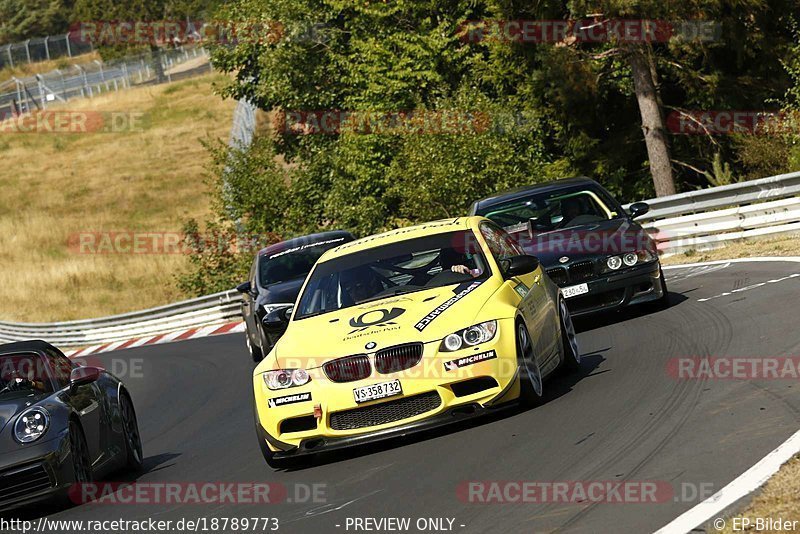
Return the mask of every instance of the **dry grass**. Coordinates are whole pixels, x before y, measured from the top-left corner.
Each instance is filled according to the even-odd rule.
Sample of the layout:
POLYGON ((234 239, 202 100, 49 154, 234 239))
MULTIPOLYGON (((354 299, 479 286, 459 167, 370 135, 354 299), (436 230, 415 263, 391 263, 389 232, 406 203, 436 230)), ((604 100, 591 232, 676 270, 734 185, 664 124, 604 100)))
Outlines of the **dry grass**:
MULTIPOLYGON (((749 519, 751 527, 747 529, 740 528, 742 524, 740 518, 735 531, 733 518, 725 518, 726 526, 721 532, 727 534, 744 531, 748 532, 771 533, 780 533, 797 531, 800 527, 800 490, 797 485, 800 480, 800 456, 797 456, 783 465, 780 471, 773 476, 742 513, 735 517, 749 519), (796 521, 794 528, 780 530, 774 529, 755 530, 757 518, 787 521, 796 521)), ((709 526, 706 532, 717 532, 713 526, 709 526)))
POLYGON ((91 62, 100 59, 99 55, 96 51, 73 57, 64 57, 47 61, 36 62, 28 64, 26 63, 0 69, 0 82, 4 82, 14 77, 20 78, 32 76, 36 74, 46 73, 58 69, 68 69, 73 65, 91 62))
POLYGON ((680 253, 662 260, 663 265, 671 265, 750 257, 783 256, 800 256, 800 236, 792 235, 764 239, 733 242, 726 247, 708 251, 689 251, 685 253, 680 253))
POLYGON ((212 94, 212 84, 224 78, 214 75, 176 83, 113 93, 90 100, 74 100, 67 104, 69 110, 121 111, 145 113, 144 132, 71 134, 0 134, 0 156, 5 164, 0 173, 0 285, 4 289, 0 309, 1 320, 42 322, 102 316, 146 308, 179 300, 174 275, 187 265, 184 255, 77 254, 67 246, 69 236, 83 232, 125 231, 178 232, 187 217, 203 218, 210 210, 203 177, 210 158, 200 139, 228 138, 234 104, 212 94))

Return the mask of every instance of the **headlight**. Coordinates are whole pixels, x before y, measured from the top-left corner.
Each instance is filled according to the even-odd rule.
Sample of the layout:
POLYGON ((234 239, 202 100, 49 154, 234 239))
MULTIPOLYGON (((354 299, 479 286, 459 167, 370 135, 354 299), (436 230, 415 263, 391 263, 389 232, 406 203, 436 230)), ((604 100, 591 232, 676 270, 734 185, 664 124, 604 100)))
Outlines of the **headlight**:
POLYGON ((50 418, 49 414, 44 408, 36 407, 22 413, 15 423, 14 430, 15 438, 21 443, 29 443, 37 440, 43 436, 48 430, 50 422, 50 418))
POLYGON ((270 313, 278 309, 287 308, 291 308, 293 305, 293 303, 277 303, 275 304, 266 304, 261 307, 265 310, 265 315, 270 313))
POLYGON ((451 334, 445 337, 440 347, 440 351, 449 352, 458 350, 465 346, 473 346, 490 341, 495 337, 497 330, 497 321, 493 320, 478 324, 451 334))
POLYGON ((643 249, 638 251, 625 253, 619 256, 611 256, 607 258, 602 270, 605 273, 618 270, 624 266, 627 267, 632 267, 636 265, 653 261, 657 259, 657 255, 648 250, 643 249))
POLYGON ((284 370, 269 371, 263 375, 265 385, 271 390, 278 390, 305 385, 311 380, 308 372, 304 369, 288 369, 284 370))

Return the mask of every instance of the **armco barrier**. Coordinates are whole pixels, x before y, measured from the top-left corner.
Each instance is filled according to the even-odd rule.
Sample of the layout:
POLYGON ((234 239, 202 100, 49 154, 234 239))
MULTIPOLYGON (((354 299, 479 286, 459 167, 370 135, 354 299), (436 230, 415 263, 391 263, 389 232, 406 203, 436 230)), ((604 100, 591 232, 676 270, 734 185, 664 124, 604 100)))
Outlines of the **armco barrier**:
POLYGON ((229 291, 147 310, 99 319, 84 320, 46 324, 33 324, 0 322, 0 342, 6 342, 30 339, 42 339, 60 347, 81 346, 119 341, 223 323, 241 319, 241 298, 237 292, 229 291))
MULTIPOLYGON (((785 233, 800 233, 800 172, 796 172, 757 180, 649 200, 651 211, 638 220, 657 238, 660 247, 665 253, 670 254, 693 248, 702 249, 717 247, 736 239, 785 233)), ((43 339, 63 347, 85 346, 101 343, 109 343, 226 323, 241 320, 241 299, 235 291, 228 291, 152 309, 100 319, 43 324, 27 324, 0 322, 0 342, 30 339, 43 339)))
POLYGON ((659 241, 659 247, 666 255, 693 249, 704 250, 723 246, 733 240, 787 233, 800 233, 800 171, 761 179, 659 198, 646 201, 651 207, 650 212, 637 220, 659 241))

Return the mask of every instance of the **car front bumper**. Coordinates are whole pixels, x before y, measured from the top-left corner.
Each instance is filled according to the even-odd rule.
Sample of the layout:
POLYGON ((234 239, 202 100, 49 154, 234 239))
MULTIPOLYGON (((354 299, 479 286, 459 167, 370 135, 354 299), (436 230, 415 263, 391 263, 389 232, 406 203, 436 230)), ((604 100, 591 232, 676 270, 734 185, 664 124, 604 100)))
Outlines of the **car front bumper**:
POLYGON ((36 443, 21 447, 16 451, 4 452, 0 469, 0 510, 5 511, 50 498, 57 493, 66 492, 70 487, 74 478, 69 443, 68 433, 64 432, 56 438, 40 443, 36 443))
POLYGON ((421 362, 412 368, 392 374, 373 374, 368 379, 336 384, 328 380, 319 368, 308 385, 278 392, 267 390, 261 375, 254 375, 254 386, 256 413, 256 429, 260 440, 267 445, 275 458, 293 457, 384 440, 434 428, 483 415, 510 404, 519 397, 519 387, 514 319, 499 321, 497 336, 492 341, 475 347, 454 352, 438 352, 440 341, 425 344, 421 362), (353 397, 353 388, 399 379, 403 394, 358 404, 353 397), (279 406, 270 405, 269 399, 289 394, 304 396, 309 393, 311 399, 279 406), (358 425, 359 421, 381 416, 361 416, 365 411, 386 413, 387 423, 358 425), (335 423, 344 419, 351 422, 345 430, 335 423), (306 424, 308 428, 297 428, 297 422, 306 424), (479 357, 476 363, 468 363, 473 356, 479 357), (486 354, 494 355, 490 358, 482 359, 486 354), (463 365, 454 367, 453 361, 463 365))
POLYGON ((619 273, 608 273, 598 278, 586 282, 590 291, 586 294, 570 298, 566 300, 570 313, 575 317, 636 304, 657 300, 663 296, 663 290, 660 283, 661 269, 659 261, 627 269, 619 273))

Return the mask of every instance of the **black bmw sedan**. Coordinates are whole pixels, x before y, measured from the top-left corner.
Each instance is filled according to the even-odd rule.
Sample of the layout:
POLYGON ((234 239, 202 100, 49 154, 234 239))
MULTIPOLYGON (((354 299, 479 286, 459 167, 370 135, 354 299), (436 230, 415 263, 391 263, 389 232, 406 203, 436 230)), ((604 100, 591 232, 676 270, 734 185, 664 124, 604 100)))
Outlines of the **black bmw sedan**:
POLYGON ((270 315, 290 311, 308 273, 324 252, 355 239, 353 235, 345 231, 333 231, 305 236, 278 243, 265 248, 258 253, 252 264, 248 280, 238 286, 237 290, 243 294, 242 311, 245 322, 247 347, 254 361, 259 362, 269 352, 285 330, 286 322, 278 320, 270 321, 266 319, 270 315))
POLYGON ((121 381, 101 368, 79 366, 64 356, 58 349, 43 341, 27 341, 0 345, 0 510, 5 510, 47 498, 59 496, 65 500, 68 495, 75 501, 83 493, 80 486, 119 469, 139 470, 142 466, 142 446, 131 396, 121 381))
POLYGON ((552 280, 561 287, 571 313, 576 316, 643 303, 655 308, 667 306, 667 290, 655 242, 634 219, 647 213, 649 206, 641 202, 632 204, 628 212, 598 183, 588 178, 574 178, 517 188, 477 201, 472 205, 470 214, 485 216, 504 228, 527 253, 538 257, 552 280))

